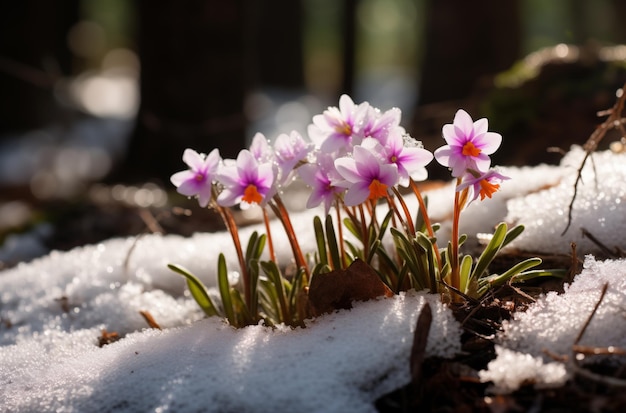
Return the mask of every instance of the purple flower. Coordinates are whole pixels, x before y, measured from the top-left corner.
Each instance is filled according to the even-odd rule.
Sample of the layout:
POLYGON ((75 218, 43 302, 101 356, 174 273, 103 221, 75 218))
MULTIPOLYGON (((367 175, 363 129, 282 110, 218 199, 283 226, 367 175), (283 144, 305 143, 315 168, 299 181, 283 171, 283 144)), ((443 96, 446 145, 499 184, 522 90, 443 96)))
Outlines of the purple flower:
POLYGON ((224 187, 217 199, 218 204, 222 206, 232 206, 240 202, 242 210, 253 204, 264 205, 273 192, 274 174, 271 163, 259 163, 248 149, 239 152, 235 165, 231 164, 223 167, 217 175, 217 179, 224 187))
POLYGON ((499 190, 501 181, 511 179, 503 175, 493 169, 487 171, 476 176, 469 172, 463 179, 462 183, 457 186, 456 190, 461 191, 467 188, 471 188, 473 193, 473 198, 468 203, 468 205, 479 197, 481 201, 486 197, 491 198, 493 194, 499 190))
POLYGON ((249 150, 258 162, 269 162, 273 160, 273 153, 272 148, 269 143, 265 136, 261 133, 256 133, 252 140, 249 150))
POLYGON ((208 156, 204 156, 191 149, 186 149, 183 154, 183 160, 191 169, 173 174, 170 179, 173 184, 177 187, 177 192, 183 195, 190 196, 198 196, 199 206, 206 207, 211 199, 213 178, 217 171, 221 160, 218 148, 211 151, 208 156))
POLYGON ((488 119, 483 118, 473 122, 469 114, 463 110, 458 110, 454 118, 453 124, 444 125, 442 131, 447 144, 437 149, 433 154, 439 163, 451 169, 453 177, 460 177, 469 169, 484 172, 488 170, 491 162, 489 155, 495 152, 500 145, 502 138, 500 134, 488 131, 488 119))
POLYGON ((370 137, 378 140, 383 146, 386 142, 390 134, 396 132, 402 133, 405 130, 399 126, 401 115, 401 111, 397 108, 393 108, 381 114, 378 109, 370 106, 362 120, 362 124, 360 132, 364 139, 370 137))
POLYGON ((274 144, 275 158, 281 173, 281 184, 286 182, 291 175, 291 172, 298 162, 305 160, 309 154, 312 145, 307 143, 297 131, 292 131, 290 135, 282 134, 277 137, 274 144))
POLYGON ((336 159, 334 163, 337 170, 344 180, 336 183, 337 186, 342 186, 348 188, 344 201, 347 206, 353 206, 358 205, 367 200, 376 200, 387 195, 388 188, 397 184, 398 178, 398 172, 396 164, 381 164, 378 158, 367 149, 361 146, 354 146, 352 157, 345 157, 336 159))
POLYGON ((306 208, 315 208, 323 202, 325 209, 325 214, 328 215, 330 208, 338 196, 345 191, 345 188, 337 186, 333 183, 342 179, 336 170, 333 163, 334 159, 328 154, 319 154, 316 164, 305 164, 298 169, 298 173, 303 182, 313 189, 307 201, 306 208))
POLYGON ((309 125, 308 132, 311 138, 322 151, 326 152, 343 151, 344 154, 354 145, 360 143, 361 137, 358 133, 357 129, 362 118, 365 114, 369 105, 365 103, 357 106, 348 95, 343 94, 340 98, 339 103, 339 108, 335 107, 330 107, 321 114, 313 117, 313 124, 309 125))
POLYGON ((398 184, 405 187, 409 185, 409 179, 412 178, 417 181, 423 181, 429 176, 425 167, 433 158, 433 154, 419 146, 417 142, 413 140, 407 135, 401 135, 400 128, 391 132, 387 138, 385 145, 382 145, 375 140, 370 138, 363 141, 362 145, 381 158, 383 163, 396 164, 398 171, 398 184))

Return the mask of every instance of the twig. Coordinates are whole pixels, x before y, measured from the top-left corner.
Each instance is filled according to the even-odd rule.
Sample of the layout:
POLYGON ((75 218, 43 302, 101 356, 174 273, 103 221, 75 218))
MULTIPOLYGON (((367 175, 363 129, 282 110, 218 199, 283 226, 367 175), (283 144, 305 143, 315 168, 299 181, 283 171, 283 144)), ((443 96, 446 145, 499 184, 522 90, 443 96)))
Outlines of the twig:
POLYGON ((626 129, 624 126, 626 119, 622 115, 626 99, 626 82, 623 87, 617 91, 618 98, 614 106, 610 109, 598 113, 598 116, 608 116, 606 120, 597 127, 583 146, 586 153, 577 172, 577 176, 574 185, 574 192, 568 208, 568 217, 567 224, 561 235, 565 234, 571 225, 572 219, 573 206, 576 198, 578 185, 582 178, 582 171, 591 154, 596 150, 599 144, 604 137, 607 131, 614 128, 620 130, 623 137, 626 137, 626 129))
POLYGON ((585 354, 595 355, 600 354, 612 354, 621 355, 626 354, 625 350, 610 346, 605 348, 599 347, 580 346, 579 343, 587 329, 591 321, 604 298, 608 288, 608 283, 605 283, 602 288, 601 294, 592 311, 584 324, 575 341, 572 347, 572 366, 576 374, 597 382, 616 387, 626 387, 626 380, 594 373, 580 366, 579 361, 583 358, 585 354))

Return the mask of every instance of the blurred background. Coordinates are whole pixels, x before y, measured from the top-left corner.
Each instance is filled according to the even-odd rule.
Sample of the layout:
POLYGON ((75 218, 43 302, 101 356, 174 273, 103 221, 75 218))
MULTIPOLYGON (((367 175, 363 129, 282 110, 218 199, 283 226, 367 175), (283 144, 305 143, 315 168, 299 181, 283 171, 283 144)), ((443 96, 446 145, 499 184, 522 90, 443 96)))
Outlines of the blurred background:
MULTIPOLYGON (((626 3, 622 0, 506 0, 273 0, 187 0, 25 0, 0 3, 0 269, 50 251, 148 231, 186 234, 219 228, 219 222, 198 211, 193 202, 175 194, 168 180, 172 174, 185 168, 180 156, 187 146, 206 153, 217 146, 224 157, 235 157, 257 131, 271 138, 294 129, 304 134, 312 116, 337 103, 341 93, 349 93, 357 103, 366 100, 383 110, 396 106, 403 110, 403 126, 430 151, 441 145, 441 125, 451 122, 457 108, 464 107, 474 118, 489 117, 490 129, 503 134, 505 143, 494 159, 495 164, 518 165, 559 162, 559 155, 545 149, 584 143, 601 119, 595 113, 613 106, 616 90, 626 82, 626 3)), ((434 179, 446 179, 445 171, 435 166, 429 171, 434 179)))

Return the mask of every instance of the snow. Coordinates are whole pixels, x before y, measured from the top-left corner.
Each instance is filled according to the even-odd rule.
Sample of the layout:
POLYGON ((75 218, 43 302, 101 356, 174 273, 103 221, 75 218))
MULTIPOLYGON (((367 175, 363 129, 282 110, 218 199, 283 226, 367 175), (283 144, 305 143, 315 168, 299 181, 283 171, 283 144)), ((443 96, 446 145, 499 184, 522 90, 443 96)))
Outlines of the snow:
MULTIPOLYGON (((150 235, 137 238, 114 239, 64 252, 54 252, 0 273, 0 411, 178 411, 236 411, 373 412, 375 399, 409 382, 409 357, 416 317, 427 300, 433 308, 434 318, 428 339, 427 356, 452 357, 460 352, 461 327, 436 296, 411 291, 394 297, 354 304, 353 310, 338 311, 307 322, 306 328, 269 328, 259 325, 236 330, 217 319, 206 319, 184 289, 184 280, 166 268, 168 262, 186 266, 209 286, 213 286, 218 251, 226 253, 231 270, 237 267, 229 234, 213 233, 189 237, 150 235), (123 339, 100 348, 96 345, 103 329, 118 332, 123 339), (149 311, 164 330, 149 329, 139 311, 149 311)), ((586 168, 583 183, 579 184, 572 228, 562 237, 565 221, 564 212, 571 199, 573 180, 583 152, 574 147, 560 166, 541 166, 530 168, 501 168, 510 178, 492 200, 473 203, 461 216, 462 231, 471 235, 490 231, 500 221, 525 223, 527 230, 512 247, 545 253, 562 253, 572 240, 579 243, 579 253, 593 254, 598 247, 579 235, 582 226, 611 247, 624 247, 624 155, 610 152, 595 153, 596 171, 586 168)), ((626 347, 626 339, 621 335, 626 305, 626 260, 601 261, 589 254, 584 269, 562 295, 551 292, 507 324, 498 339, 497 357, 480 375, 483 381, 492 381, 494 392, 509 392, 528 382, 543 386, 560 385, 573 373, 571 364, 546 357, 544 348, 558 355, 570 354, 576 336, 598 299, 603 283, 609 282, 608 291, 581 344, 626 347)), ((444 243, 451 209, 452 185, 427 193, 432 218, 442 223, 440 238, 444 243)), ((311 220, 316 211, 297 212, 291 217, 304 250, 315 249, 311 220)), ((273 232, 279 262, 289 262, 289 249, 277 223, 273 232)), ((260 224, 242 229, 242 240, 253 231, 265 231, 260 224)))

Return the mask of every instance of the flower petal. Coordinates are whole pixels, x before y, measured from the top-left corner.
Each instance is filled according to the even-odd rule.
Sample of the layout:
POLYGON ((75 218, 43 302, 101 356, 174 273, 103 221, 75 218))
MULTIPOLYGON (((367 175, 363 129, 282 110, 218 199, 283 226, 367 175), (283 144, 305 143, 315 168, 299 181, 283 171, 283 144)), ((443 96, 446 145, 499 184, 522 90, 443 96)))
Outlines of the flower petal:
POLYGON ((344 197, 344 201, 347 206, 355 206, 360 204, 364 202, 368 197, 370 192, 369 188, 369 184, 361 182, 353 185, 349 188, 344 197))
POLYGON ((183 160, 192 170, 196 171, 200 169, 204 166, 204 159, 199 153, 192 149, 185 149, 183 156, 183 160))

